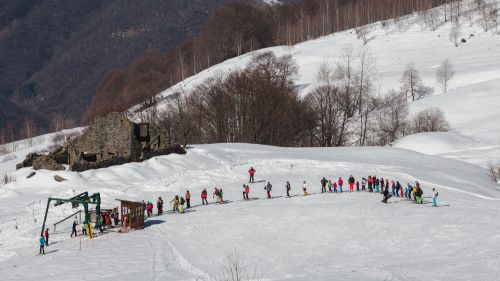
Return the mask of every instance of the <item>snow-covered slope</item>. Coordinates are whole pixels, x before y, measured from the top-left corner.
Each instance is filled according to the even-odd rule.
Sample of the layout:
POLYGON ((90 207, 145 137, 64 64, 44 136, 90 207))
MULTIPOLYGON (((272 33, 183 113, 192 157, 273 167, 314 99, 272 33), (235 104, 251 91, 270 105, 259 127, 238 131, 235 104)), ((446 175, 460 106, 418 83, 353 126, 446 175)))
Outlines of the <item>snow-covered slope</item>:
MULTIPOLYGON (((235 250, 246 259, 249 266, 257 265, 266 280, 420 280, 450 280, 456 277, 474 276, 475 280, 489 280, 500 273, 498 221, 495 217, 499 209, 500 191, 489 181, 483 169, 464 162, 393 148, 285 148, 239 144, 197 145, 185 156, 173 155, 154 158, 143 163, 136 163, 80 173, 39 171, 34 178, 25 179, 31 168, 15 171, 17 181, 0 189, 1 210, 0 231, 0 279, 5 280, 50 280, 100 280, 113 277, 122 280, 152 279, 187 280, 214 280, 222 268, 225 254, 235 250), (115 199, 154 200, 161 195, 167 202, 176 194, 183 194, 187 188, 192 192, 195 209, 183 215, 166 214, 149 220, 145 230, 122 235, 112 232, 92 240, 69 239, 69 226, 59 226, 47 251, 54 251, 43 257, 35 257, 37 231, 38 233, 47 196, 69 197, 85 190, 102 193, 104 207, 117 206, 115 199), (430 204, 416 205, 402 199, 391 199, 392 204, 382 204, 380 195, 367 193, 320 194, 319 180, 324 176, 330 179, 346 178, 351 174, 358 178, 370 175, 399 180, 404 184, 418 180, 423 184, 426 201, 430 200, 431 188, 438 188, 440 208, 429 208, 430 204), (206 188, 211 192, 214 186, 223 187, 228 204, 199 206, 201 189, 206 188), (250 202, 241 202, 241 186, 247 179, 246 171, 252 165, 257 171, 257 183, 251 186, 250 202), (273 183, 275 200, 266 200, 262 179, 273 183), (294 198, 284 198, 284 185, 287 180, 291 181, 294 198), (313 196, 301 197, 301 184, 305 179, 313 196), (56 173, 69 180, 58 184, 52 179, 56 173), (15 230, 13 218, 20 226, 15 230)), ((55 219, 73 213, 67 205, 51 209, 49 227, 55 219)))
MULTIPOLYGON (((15 164, 31 151, 46 149, 50 144, 53 135, 40 136, 28 147, 26 142, 17 142, 16 157, 0 155, 0 177, 7 173, 16 181, 0 186, 0 280, 188 280, 216 280, 224 266, 225 254, 235 251, 244 258, 249 271, 256 266, 264 280, 496 280, 500 278, 500 222, 497 218, 500 207, 500 189, 490 181, 484 164, 500 158, 500 96, 498 92, 500 85, 500 36, 484 31, 476 23, 463 23, 461 31, 467 42, 456 48, 449 40, 449 25, 445 24, 436 31, 425 30, 416 21, 416 17, 409 17, 402 30, 391 22, 383 28, 379 22, 371 27, 367 47, 377 61, 377 72, 373 79, 375 87, 381 91, 397 87, 406 64, 414 61, 426 85, 434 86, 435 69, 445 59, 449 59, 458 72, 446 95, 436 89, 435 95, 411 104, 412 113, 430 107, 441 107, 452 127, 452 132, 413 135, 400 140, 392 147, 338 148, 283 148, 244 144, 195 145, 184 155, 159 156, 146 161, 79 173, 67 171, 40 171, 32 178, 26 178, 33 170, 28 168, 15 171, 15 164), (160 196, 168 203, 175 194, 182 195, 188 189, 192 192, 194 208, 184 215, 168 214, 148 219, 146 229, 121 235, 114 230, 93 240, 70 238, 70 222, 58 226, 44 257, 35 256, 38 250, 37 241, 47 197, 71 197, 83 191, 101 192, 104 208, 116 207, 118 203, 115 199, 154 200, 160 196), (387 205, 381 203, 379 194, 366 193, 320 194, 319 180, 324 176, 334 180, 341 176, 345 179, 353 174, 357 179, 371 175, 413 183, 417 180, 423 185, 426 204, 418 205, 393 197, 387 205), (205 187, 210 193, 215 186, 223 188, 227 204, 200 206, 200 192, 205 187), (258 182, 251 187, 250 202, 240 201, 249 166, 256 168, 258 182), (266 200, 263 188, 265 179, 273 184, 274 200, 266 200), (439 189, 438 208, 431 208, 429 203, 432 188, 439 189), (286 180, 292 183, 292 198, 284 198, 286 180), (308 183, 309 197, 300 196, 304 179, 308 183), (55 182, 54 174, 67 178, 65 182, 55 182)), ((351 30, 293 46, 268 48, 278 55, 292 54, 300 68, 296 83, 304 95, 316 85, 316 67, 325 60, 337 61, 345 48, 362 46, 362 41, 351 30)), ((206 70, 160 94, 165 98, 175 92, 188 91, 212 75, 244 67, 252 54, 247 54, 206 70)), ((65 205, 50 209, 48 226, 76 211, 65 205)))
MULTIPOLYGON (((412 113, 431 107, 438 107, 443 110, 452 128, 452 132, 473 140, 470 144, 470 150, 461 150, 461 153, 453 157, 484 166, 492 159, 500 159, 500 126, 498 122, 500 118, 500 95, 498 91, 500 87, 500 36, 496 30, 485 32, 478 22, 481 16, 473 12, 471 17, 465 16, 461 19, 460 38, 464 38, 467 43, 460 43, 457 48, 450 40, 451 23, 445 23, 435 31, 431 31, 422 24, 422 20, 416 15, 401 19, 397 24, 393 21, 387 21, 384 28, 381 23, 376 23, 368 27, 368 42, 366 47, 371 55, 376 61, 376 71, 372 78, 376 91, 382 94, 389 89, 397 89, 400 85, 400 79, 407 63, 414 62, 425 85, 434 88, 434 94, 420 101, 411 103, 410 108, 412 113), (452 63, 456 71, 456 76, 451 82, 448 92, 444 95, 436 83, 436 69, 446 58, 452 63), (470 159, 471 150, 494 152, 486 160, 470 159)), ((260 50, 255 52, 273 51, 276 55, 291 54, 299 66, 299 74, 295 82, 304 96, 318 84, 316 77, 318 66, 325 61, 334 63, 340 60, 346 49, 360 49, 363 45, 363 41, 358 39, 354 29, 298 44, 292 47, 280 46, 260 50)), ((247 63, 254 53, 249 53, 239 57, 225 61, 183 81, 159 94, 164 101, 160 103, 160 109, 167 101, 166 97, 177 92, 188 92, 209 77, 245 67, 247 63)), ((405 149, 414 149, 406 145, 405 149)))

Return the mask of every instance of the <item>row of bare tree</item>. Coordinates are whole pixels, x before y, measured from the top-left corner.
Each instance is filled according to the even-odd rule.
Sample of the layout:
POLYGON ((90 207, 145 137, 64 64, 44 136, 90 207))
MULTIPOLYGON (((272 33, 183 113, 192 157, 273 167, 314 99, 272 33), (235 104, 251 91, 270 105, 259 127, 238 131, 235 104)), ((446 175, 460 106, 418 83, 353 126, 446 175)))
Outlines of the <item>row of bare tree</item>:
MULTIPOLYGON (((422 11, 453 0, 359 0, 355 1, 335 0, 305 0, 289 1, 276 5, 267 5, 263 1, 243 0, 232 0, 218 10, 208 18, 200 35, 184 42, 173 51, 165 54, 155 50, 149 51, 126 68, 113 70, 103 80, 87 111, 85 119, 87 123, 97 117, 112 111, 122 111, 149 98, 164 89, 175 84, 196 73, 222 61, 262 47, 287 44, 291 45, 345 29, 357 27, 377 21, 400 17, 418 11, 422 11)), ((362 36, 365 32, 359 30, 358 35, 362 36)))
MULTIPOLYGON (((406 134, 421 132, 446 131, 449 127, 440 109, 431 109, 418 113, 413 119, 409 119, 408 106, 408 99, 403 82, 408 71, 403 75, 401 89, 379 97, 373 96, 370 77, 376 64, 366 49, 356 50, 347 49, 341 60, 335 63, 324 62, 318 68, 318 78, 319 86, 304 98, 299 97, 293 82, 298 69, 291 56, 276 57, 272 52, 265 52, 253 57, 247 68, 207 79, 191 92, 178 94, 171 99, 166 109, 159 111, 151 109, 157 114, 149 114, 150 121, 157 122, 166 132, 172 142, 188 143, 216 143, 239 142, 287 146, 319 146, 323 147, 340 146, 388 145, 406 134)), ((416 74, 413 79, 420 80, 416 74)))

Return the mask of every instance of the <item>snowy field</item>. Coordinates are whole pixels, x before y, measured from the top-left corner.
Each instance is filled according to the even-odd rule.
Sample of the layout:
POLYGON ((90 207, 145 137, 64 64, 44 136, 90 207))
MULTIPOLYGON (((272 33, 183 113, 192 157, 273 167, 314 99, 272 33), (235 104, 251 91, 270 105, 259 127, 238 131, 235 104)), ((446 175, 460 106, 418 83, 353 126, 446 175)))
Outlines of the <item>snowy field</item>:
MULTIPOLYGON (((475 22, 464 22, 460 33, 468 42, 455 47, 449 40, 450 25, 445 24, 436 31, 426 30, 410 16, 401 30, 392 23, 385 28, 379 23, 373 25, 369 33, 368 49, 377 61, 377 72, 373 78, 374 86, 382 92, 397 87, 407 62, 415 62, 425 84, 436 88, 433 95, 410 105, 412 113, 431 107, 441 107, 452 127, 450 132, 411 135, 398 141, 393 147, 339 148, 282 148, 245 144, 193 145, 186 154, 157 157, 146 161, 79 173, 66 171, 38 171, 34 178, 26 178, 33 170, 28 168, 15 171, 15 164, 22 161, 27 153, 48 148, 53 135, 36 137, 31 146, 25 141, 15 142, 16 152, 0 157, 0 176, 8 175, 14 182, 0 186, 0 280, 216 280, 223 268, 225 255, 235 251, 244 258, 249 272, 256 268, 264 280, 500 280, 500 188, 490 181, 486 165, 500 160, 500 35, 485 31, 475 22), (187 188, 192 192, 194 209, 183 215, 169 213, 149 219, 144 230, 119 235, 114 229, 91 240, 70 237, 70 222, 57 227, 45 256, 38 257, 38 238, 48 196, 70 198, 84 191, 101 193, 104 208, 116 207, 119 199, 154 201, 161 195, 167 205, 174 195, 183 195, 187 188), (388 205, 381 203, 381 195, 368 193, 319 194, 321 177, 337 180, 340 175, 345 181, 351 174, 358 179, 370 175, 413 183, 417 180, 423 185, 425 205, 417 205, 399 198, 391 198, 388 205), (458 71, 447 94, 441 93, 435 82, 436 67, 447 58, 458 71), (257 170, 256 181, 269 180, 273 185, 273 200, 265 199, 264 182, 253 183, 249 202, 242 201, 242 184, 247 181, 247 171, 251 165, 257 170), (210 194, 215 186, 223 187, 227 204, 200 206, 200 192, 205 187, 210 194), (432 208, 430 202, 432 188, 439 189, 438 208, 432 208), (286 180, 292 183, 292 198, 284 198, 286 180), (300 185, 305 179, 311 196, 302 197, 300 185), (54 175, 63 176, 67 181, 55 182, 54 175)), ((316 67, 325 60, 336 62, 345 48, 359 48, 363 42, 351 30, 293 46, 268 48, 279 55, 291 54, 300 66, 296 84, 304 95, 316 85, 316 67)), ((164 97, 179 91, 188 91, 211 75, 243 67, 252 55, 248 54, 213 67, 160 94, 164 97)), ((76 211, 64 205, 50 209, 48 226, 76 211)))
MULTIPOLYGON (((122 280, 213 280, 222 269, 224 256, 234 250, 244 257, 249 267, 257 266, 264 280, 496 280, 500 275, 500 222, 497 218, 500 207, 500 190, 489 181, 483 169, 465 162, 393 148, 298 149, 239 144, 197 145, 185 156, 174 155, 155 158, 148 161, 80 173, 43 171, 30 179, 23 178, 31 169, 17 170, 17 181, 1 189, 2 207, 0 280, 100 280, 113 277, 122 280), (69 197, 81 191, 102 192, 105 207, 116 206, 115 198, 142 200, 153 200, 161 195, 167 202, 176 194, 182 195, 187 188, 193 195, 193 205, 200 205, 199 194, 204 187, 211 191, 214 186, 223 187, 228 203, 224 205, 197 206, 185 214, 167 214, 150 219, 145 230, 124 234, 111 232, 91 240, 69 239, 70 230, 64 227, 51 237, 54 244, 48 247, 46 257, 37 257, 36 236, 47 196, 69 197), (400 180, 403 184, 419 180, 423 185, 426 204, 417 205, 395 197, 387 205, 380 202, 381 195, 368 193, 319 194, 321 177, 335 179, 341 176, 345 179, 351 174, 357 177, 372 175, 400 180), (262 182, 252 185, 249 203, 241 201, 241 186, 247 179, 246 171, 251 165, 257 170, 256 181, 267 180, 273 183, 275 199, 266 200, 262 182), (16 230, 2 219, 32 212, 39 218, 36 230, 32 221, 22 225, 16 230), (440 195, 437 209, 429 205, 431 188, 438 188, 440 195), (302 197, 299 185, 304 180, 308 181, 310 197, 302 197), (292 183, 292 198, 283 198, 286 179, 292 183), (51 178, 56 173, 69 180, 58 184, 51 178)), ((72 213, 68 206, 51 209, 50 217, 55 218, 72 213)))

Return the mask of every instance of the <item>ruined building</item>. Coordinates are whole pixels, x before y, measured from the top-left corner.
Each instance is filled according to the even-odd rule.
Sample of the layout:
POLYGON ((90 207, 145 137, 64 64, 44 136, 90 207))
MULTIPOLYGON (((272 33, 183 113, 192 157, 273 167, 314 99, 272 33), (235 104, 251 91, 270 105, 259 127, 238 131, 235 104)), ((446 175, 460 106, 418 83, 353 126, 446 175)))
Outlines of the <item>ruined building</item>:
POLYGON ((37 163, 38 168, 50 169, 54 170, 54 162, 69 165, 71 170, 76 171, 81 171, 106 167, 132 162, 136 162, 145 160, 155 156, 173 153, 186 154, 185 150, 177 144, 172 144, 168 143, 166 137, 157 126, 147 123, 133 123, 120 113, 110 113, 106 118, 97 118, 84 130, 83 134, 70 142, 62 148, 48 155, 31 156, 31 163, 24 163, 18 164, 18 168, 37 163), (47 165, 42 164, 46 161, 47 165))

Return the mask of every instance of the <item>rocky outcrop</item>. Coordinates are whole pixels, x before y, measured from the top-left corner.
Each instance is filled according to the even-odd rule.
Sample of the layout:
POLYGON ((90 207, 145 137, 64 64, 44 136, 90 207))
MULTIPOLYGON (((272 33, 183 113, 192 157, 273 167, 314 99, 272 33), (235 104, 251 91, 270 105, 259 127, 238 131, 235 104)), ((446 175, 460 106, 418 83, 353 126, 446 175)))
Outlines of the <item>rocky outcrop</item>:
POLYGON ((58 170, 65 170, 64 166, 56 162, 56 160, 50 155, 42 155, 34 160, 33 163, 33 169, 38 170, 42 169, 55 171, 58 170))

